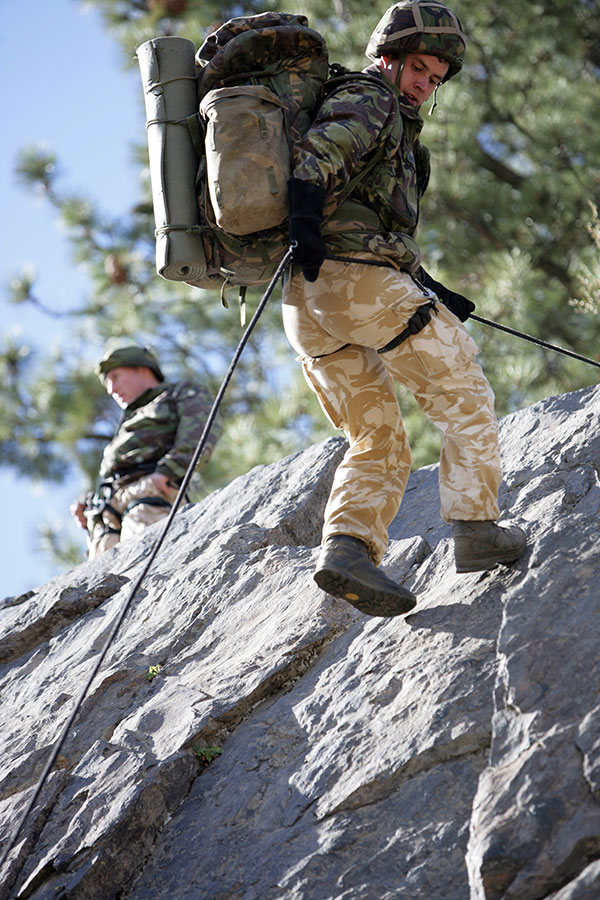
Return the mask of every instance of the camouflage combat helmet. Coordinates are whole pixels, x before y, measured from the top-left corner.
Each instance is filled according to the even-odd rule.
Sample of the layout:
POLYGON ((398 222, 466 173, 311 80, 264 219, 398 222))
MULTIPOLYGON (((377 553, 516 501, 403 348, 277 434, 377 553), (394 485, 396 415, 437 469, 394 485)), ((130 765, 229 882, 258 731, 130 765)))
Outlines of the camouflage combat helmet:
POLYGON ((107 352, 101 361, 96 367, 96 373, 104 384, 106 374, 111 370, 118 367, 137 367, 141 366, 149 368, 157 378, 161 382, 165 380, 157 359, 153 353, 147 347, 143 347, 136 345, 131 345, 122 347, 107 352))
POLYGON ((374 62, 383 55, 401 57, 408 53, 420 53, 435 56, 449 63, 449 69, 443 81, 447 80, 458 73, 462 67, 466 41, 459 18, 446 6, 436 0, 402 0, 387 10, 371 36, 365 55, 374 62))

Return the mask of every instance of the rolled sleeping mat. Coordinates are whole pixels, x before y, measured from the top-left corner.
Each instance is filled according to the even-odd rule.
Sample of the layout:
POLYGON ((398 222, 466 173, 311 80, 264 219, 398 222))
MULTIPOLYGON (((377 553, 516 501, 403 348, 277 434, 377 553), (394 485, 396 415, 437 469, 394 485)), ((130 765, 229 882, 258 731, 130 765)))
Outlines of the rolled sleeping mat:
POLYGON ((198 111, 197 90, 195 67, 195 45, 191 40, 174 36, 151 39, 138 47, 137 53, 143 85, 146 109, 150 172, 156 231, 156 264, 158 274, 166 279, 176 281, 210 281, 202 239, 199 229, 199 212, 197 204, 195 185, 199 161, 194 149, 185 119, 198 111))

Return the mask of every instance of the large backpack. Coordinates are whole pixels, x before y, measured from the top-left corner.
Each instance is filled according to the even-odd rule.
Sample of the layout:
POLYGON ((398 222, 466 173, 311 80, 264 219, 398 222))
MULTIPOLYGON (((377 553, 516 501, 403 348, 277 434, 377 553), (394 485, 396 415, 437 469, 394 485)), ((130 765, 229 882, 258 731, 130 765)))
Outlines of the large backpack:
MULTIPOLYGON (((269 281, 288 247, 287 190, 293 147, 307 130, 325 93, 348 79, 372 79, 363 73, 348 74, 338 66, 330 67, 325 39, 309 27, 305 16, 268 12, 230 20, 207 38, 196 54, 193 78, 190 66, 192 42, 176 37, 154 39, 139 47, 138 54, 145 88, 150 162, 157 237, 157 268, 162 277, 185 282, 204 289, 220 288, 222 299, 226 285, 255 286, 269 281)), ((345 197, 384 152, 383 140, 377 155, 345 189, 345 197)))

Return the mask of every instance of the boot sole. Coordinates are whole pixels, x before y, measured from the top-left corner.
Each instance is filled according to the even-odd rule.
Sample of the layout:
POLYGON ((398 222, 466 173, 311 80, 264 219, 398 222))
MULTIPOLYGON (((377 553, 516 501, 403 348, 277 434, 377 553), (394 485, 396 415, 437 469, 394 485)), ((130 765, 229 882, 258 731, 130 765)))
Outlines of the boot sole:
POLYGON ((314 579, 318 586, 327 593, 335 597, 343 599, 361 612, 374 616, 389 617, 403 615, 411 611, 417 603, 416 595, 406 589, 402 589, 398 594, 391 591, 379 590, 364 584, 347 574, 326 568, 318 571, 314 574, 314 579))

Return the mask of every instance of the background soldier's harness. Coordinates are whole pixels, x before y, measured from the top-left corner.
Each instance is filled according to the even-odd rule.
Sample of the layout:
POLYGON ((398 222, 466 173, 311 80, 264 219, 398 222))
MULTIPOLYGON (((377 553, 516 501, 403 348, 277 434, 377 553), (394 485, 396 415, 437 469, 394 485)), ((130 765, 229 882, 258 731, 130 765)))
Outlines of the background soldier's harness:
POLYGON ((152 474, 156 469, 156 462, 149 462, 116 471, 99 483, 95 491, 88 499, 86 513, 88 520, 88 530, 100 525, 103 529, 103 534, 113 533, 120 534, 120 528, 113 527, 105 517, 106 512, 116 520, 120 526, 123 518, 136 506, 143 504, 152 506, 169 508, 173 505, 161 497, 151 496, 137 498, 129 503, 121 513, 110 502, 117 490, 137 480, 146 475, 152 474))

